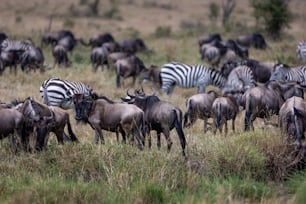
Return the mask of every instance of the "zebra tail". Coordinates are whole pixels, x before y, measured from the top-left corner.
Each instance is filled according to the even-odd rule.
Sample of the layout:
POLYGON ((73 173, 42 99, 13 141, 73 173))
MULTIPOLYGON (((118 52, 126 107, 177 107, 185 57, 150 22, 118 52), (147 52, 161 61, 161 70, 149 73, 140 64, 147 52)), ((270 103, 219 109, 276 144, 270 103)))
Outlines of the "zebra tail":
POLYGON ((43 103, 47 105, 49 105, 49 102, 47 88, 44 86, 42 86, 43 90, 43 103))

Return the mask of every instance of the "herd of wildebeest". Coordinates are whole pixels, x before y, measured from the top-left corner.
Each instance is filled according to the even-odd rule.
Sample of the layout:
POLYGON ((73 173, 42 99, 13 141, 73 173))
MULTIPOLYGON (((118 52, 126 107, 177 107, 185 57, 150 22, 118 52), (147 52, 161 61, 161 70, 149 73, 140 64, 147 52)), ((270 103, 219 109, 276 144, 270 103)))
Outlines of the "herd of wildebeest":
MULTIPOLYGON (((61 91, 70 92, 51 96, 63 100, 56 105, 50 105, 47 98, 47 89, 41 92, 44 103, 28 98, 22 101, 2 102, 0 110, 1 119, 0 126, 0 138, 9 138, 14 153, 20 148, 28 151, 33 150, 29 143, 30 136, 35 135, 36 141, 35 150, 46 149, 49 132, 55 133, 59 144, 63 144, 65 140, 78 141, 71 127, 69 115, 65 109, 74 107, 76 120, 88 123, 95 131, 95 142, 98 143, 99 139, 104 143, 103 130, 115 132, 119 142, 119 132, 125 143, 128 136, 131 143, 136 139, 138 147, 142 149, 145 144, 145 137, 148 137, 148 146, 151 147, 151 131, 156 131, 158 148, 161 147, 160 137, 162 132, 166 139, 168 152, 172 145, 170 134, 171 129, 176 129, 184 156, 187 143, 184 133, 184 128, 190 127, 199 119, 204 120, 204 133, 210 129, 215 134, 218 129, 222 135, 222 129, 225 125, 225 136, 228 132, 227 121, 232 119, 232 130, 235 131, 235 120, 239 111, 245 110, 244 121, 244 131, 254 130, 253 121, 257 118, 263 118, 267 124, 272 115, 278 115, 279 120, 277 125, 288 142, 296 145, 296 152, 304 154, 306 147, 303 143, 306 126, 306 103, 303 98, 306 79, 306 66, 290 67, 284 64, 269 62, 264 62, 249 58, 249 49, 272 49, 260 33, 253 33, 224 41, 220 34, 211 34, 202 36, 198 39, 199 47, 199 56, 211 66, 210 76, 204 76, 211 82, 204 85, 215 85, 214 80, 225 81, 227 91, 222 90, 222 94, 212 90, 205 93, 200 93, 205 89, 186 99, 186 111, 184 115, 179 107, 172 103, 160 100, 155 93, 147 95, 143 88, 126 91, 126 95, 121 98, 123 102, 115 102, 104 96, 98 96, 92 89, 88 94, 84 94, 81 87, 74 86, 73 82, 66 80, 62 80, 64 85, 60 85, 53 82, 50 94, 61 91), (68 107, 61 106, 64 102, 69 100, 72 105, 68 107), (213 124, 208 123, 209 118, 213 118, 213 124), (67 125, 69 138, 64 130, 67 125), (57 90, 56 86, 62 86, 57 90), (57 91, 52 92, 52 88, 57 91)), ((92 65, 92 71, 96 72, 99 67, 115 70, 117 87, 122 86, 121 78, 133 77, 133 87, 138 76, 143 83, 151 81, 153 90, 160 89, 165 81, 173 78, 172 86, 180 86, 186 88, 199 86, 195 74, 184 73, 180 79, 175 79, 175 73, 167 73, 167 79, 160 74, 166 67, 155 65, 145 66, 144 62, 137 56, 137 52, 144 52, 148 54, 154 54, 140 37, 117 41, 109 32, 92 36, 89 40, 77 39, 70 30, 60 30, 43 34, 41 38, 41 46, 36 46, 34 42, 28 39, 20 41, 11 39, 4 33, 0 33, 1 52, 0 61, 0 74, 8 67, 16 73, 18 63, 22 71, 27 72, 38 68, 43 72, 45 68, 43 52, 40 47, 51 46, 54 63, 53 67, 67 67, 72 65, 69 55, 78 43, 84 46, 91 46, 90 58, 92 65), (184 80, 190 82, 189 86, 183 85, 184 80)), ((193 65, 179 65, 186 69, 195 69, 193 65)))

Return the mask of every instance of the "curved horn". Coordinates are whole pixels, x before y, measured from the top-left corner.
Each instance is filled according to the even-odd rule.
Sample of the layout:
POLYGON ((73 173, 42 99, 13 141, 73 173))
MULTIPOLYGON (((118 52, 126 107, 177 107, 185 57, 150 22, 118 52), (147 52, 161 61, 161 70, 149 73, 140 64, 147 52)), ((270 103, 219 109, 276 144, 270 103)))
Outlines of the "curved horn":
POLYGON ((129 87, 126 91, 126 95, 132 98, 135 98, 137 96, 130 94, 129 93, 129 89, 130 89, 129 87))

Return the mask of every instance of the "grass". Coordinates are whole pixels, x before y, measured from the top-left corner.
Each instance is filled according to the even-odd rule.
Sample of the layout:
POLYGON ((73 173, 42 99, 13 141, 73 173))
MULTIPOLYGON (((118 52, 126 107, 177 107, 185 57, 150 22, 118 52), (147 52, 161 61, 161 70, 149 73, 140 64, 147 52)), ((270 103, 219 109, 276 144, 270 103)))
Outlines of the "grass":
MULTIPOLYGON (((215 136, 210 132, 203 134, 203 121, 198 121, 191 129, 184 129, 187 142, 187 158, 182 157, 178 138, 174 130, 170 133, 173 143, 171 152, 167 153, 165 141, 162 137, 162 149, 158 150, 154 136, 152 150, 147 147, 142 151, 129 145, 118 144, 113 133, 104 131, 106 145, 93 145, 94 131, 87 125, 75 123, 73 110, 69 110, 73 129, 80 141, 80 144, 66 143, 62 146, 58 145, 54 136, 50 137, 47 151, 31 153, 19 152, 15 155, 11 154, 9 143, 6 138, 0 141, 0 191, 1 203, 196 203, 305 203, 305 172, 294 172, 286 166, 292 161, 290 148, 283 139, 277 128, 262 128, 261 120, 257 119, 254 124, 257 129, 253 132, 243 132, 243 112, 238 115, 236 122, 237 132, 225 137, 219 134, 215 136)), ((175 25, 144 25, 140 28, 128 23, 127 13, 132 7, 126 4, 127 9, 123 9, 121 4, 117 5, 124 20, 111 24, 117 38, 126 38, 136 35, 143 38, 150 49, 155 50, 153 55, 138 54, 146 65, 155 64, 160 66, 165 63, 174 60, 191 64, 202 63, 199 56, 197 40, 199 36, 212 32, 220 32, 224 39, 233 38, 245 30, 254 31, 253 27, 231 28, 229 32, 217 25, 209 26, 201 21, 201 28, 186 28, 178 32, 175 25), (122 23, 128 25, 128 29, 119 27, 122 23), (158 28, 164 28, 159 31, 162 37, 156 34, 158 28)), ((19 69, 16 77, 6 70, 0 79, 0 100, 6 102, 31 96, 40 101, 39 87, 44 80, 50 77, 58 77, 70 80, 79 80, 93 87, 95 91, 106 96, 115 101, 120 101, 131 80, 126 80, 124 88, 115 89, 115 75, 113 70, 92 72, 89 59, 90 49, 78 45, 69 57, 72 61, 72 67, 65 69, 49 69, 44 73, 23 74, 19 69)), ((291 64, 299 64, 294 55, 296 43, 303 34, 296 32, 289 35, 279 42, 267 41, 273 50, 262 51, 250 49, 250 57, 264 61, 280 60, 291 64)), ((92 25, 97 25, 102 29, 91 28, 87 20, 74 18, 74 28, 78 35, 88 36, 93 33, 101 32, 109 28, 98 23, 101 19, 90 18, 92 25)), ((185 111, 185 100, 196 92, 196 88, 187 90, 176 87, 174 93, 171 97, 164 95, 159 98, 173 103, 185 111)), ((169 22, 176 20, 179 27, 182 19, 174 19, 174 11, 186 15, 178 5, 167 11, 169 22)), ((51 67, 53 60, 49 46, 43 49, 46 59, 44 63, 51 67)), ((12 34, 20 39, 28 36, 27 32, 16 33, 20 26, 15 25, 12 34)), ((40 35, 39 31, 33 31, 30 36, 39 45, 40 35)), ((193 25, 201 18, 193 16, 185 20, 193 25)), ((64 21, 54 18, 54 26, 63 25, 64 21)), ((27 22, 29 17, 24 15, 21 23, 27 22)), ((147 92, 151 91, 150 86, 144 86, 147 92)), ((132 4, 145 6, 137 1, 132 4)), ((145 16, 160 17, 149 13, 145 16)), ((152 4, 153 11, 158 8, 152 4)), ((293 24, 293 30, 298 27, 293 24)))

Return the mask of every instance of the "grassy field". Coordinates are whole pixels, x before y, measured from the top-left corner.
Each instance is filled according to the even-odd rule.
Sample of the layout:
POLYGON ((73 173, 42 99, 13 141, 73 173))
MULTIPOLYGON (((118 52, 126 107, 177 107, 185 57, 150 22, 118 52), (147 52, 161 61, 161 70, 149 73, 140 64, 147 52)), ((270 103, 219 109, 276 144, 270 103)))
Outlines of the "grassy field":
MULTIPOLYGON (((269 127, 264 128, 260 119, 255 121, 256 131, 246 133, 242 131, 244 116, 243 112, 239 113, 236 122, 237 132, 225 137, 219 134, 215 136, 210 132, 203 134, 203 121, 198 121, 191 129, 184 129, 187 141, 187 158, 182 157, 178 138, 174 130, 170 135, 174 143, 171 152, 167 153, 165 141, 162 137, 162 149, 158 150, 154 139, 152 149, 146 148, 142 151, 129 145, 117 144, 114 133, 104 131, 106 145, 93 145, 94 132, 89 125, 75 123, 73 110, 69 110, 74 132, 80 140, 79 144, 66 143, 62 146, 57 145, 55 137, 51 135, 47 151, 34 153, 18 152, 16 156, 11 153, 7 139, 1 140, 0 147, 0 203, 306 203, 306 171, 297 171, 289 167, 292 160, 291 154, 292 148, 286 144, 277 128, 269 127)), ((31 0, 26 2, 19 0, 14 0, 0 4, 0 30, 18 39, 31 37, 39 46, 41 34, 48 28, 50 16, 53 16, 51 30, 70 29, 80 38, 88 39, 91 35, 108 31, 112 33, 118 40, 137 36, 142 37, 150 49, 155 50, 153 55, 138 54, 147 66, 151 64, 161 65, 172 60, 193 64, 201 62, 197 42, 199 36, 219 31, 225 39, 252 32, 261 28, 255 28, 255 21, 251 15, 252 11, 247 1, 239 0, 228 27, 222 27, 219 20, 215 23, 210 21, 208 17, 210 1, 189 0, 163 1, 128 0, 104 1, 100 3, 98 17, 88 16, 88 8, 79 1, 68 0, 64 2, 57 0, 50 1, 31 0)), ((92 73, 89 59, 90 49, 78 45, 70 57, 73 63, 72 67, 65 69, 48 69, 45 73, 35 72, 26 74, 18 70, 17 76, 11 75, 7 69, 0 78, 0 100, 6 102, 31 96, 40 101, 39 87, 45 79, 54 76, 70 80, 78 80, 90 85, 97 92, 106 96, 115 101, 120 101, 131 81, 127 80, 124 87, 119 89, 115 88, 115 75, 113 69, 92 73)), ((290 28, 286 30, 281 41, 273 42, 267 35, 267 40, 272 49, 264 51, 250 49, 250 58, 266 61, 281 61, 293 65, 301 63, 295 58, 295 47, 300 40, 306 39, 305 28, 305 2, 294 0, 290 4, 295 16, 290 28)), ((185 100, 196 92, 196 89, 181 89, 176 86, 174 94, 170 97, 165 95, 159 97, 175 104, 185 111, 185 100)), ((51 66, 53 62, 49 46, 44 51, 47 66, 51 66)), ((150 85, 146 85, 144 90, 151 92, 150 85)))

